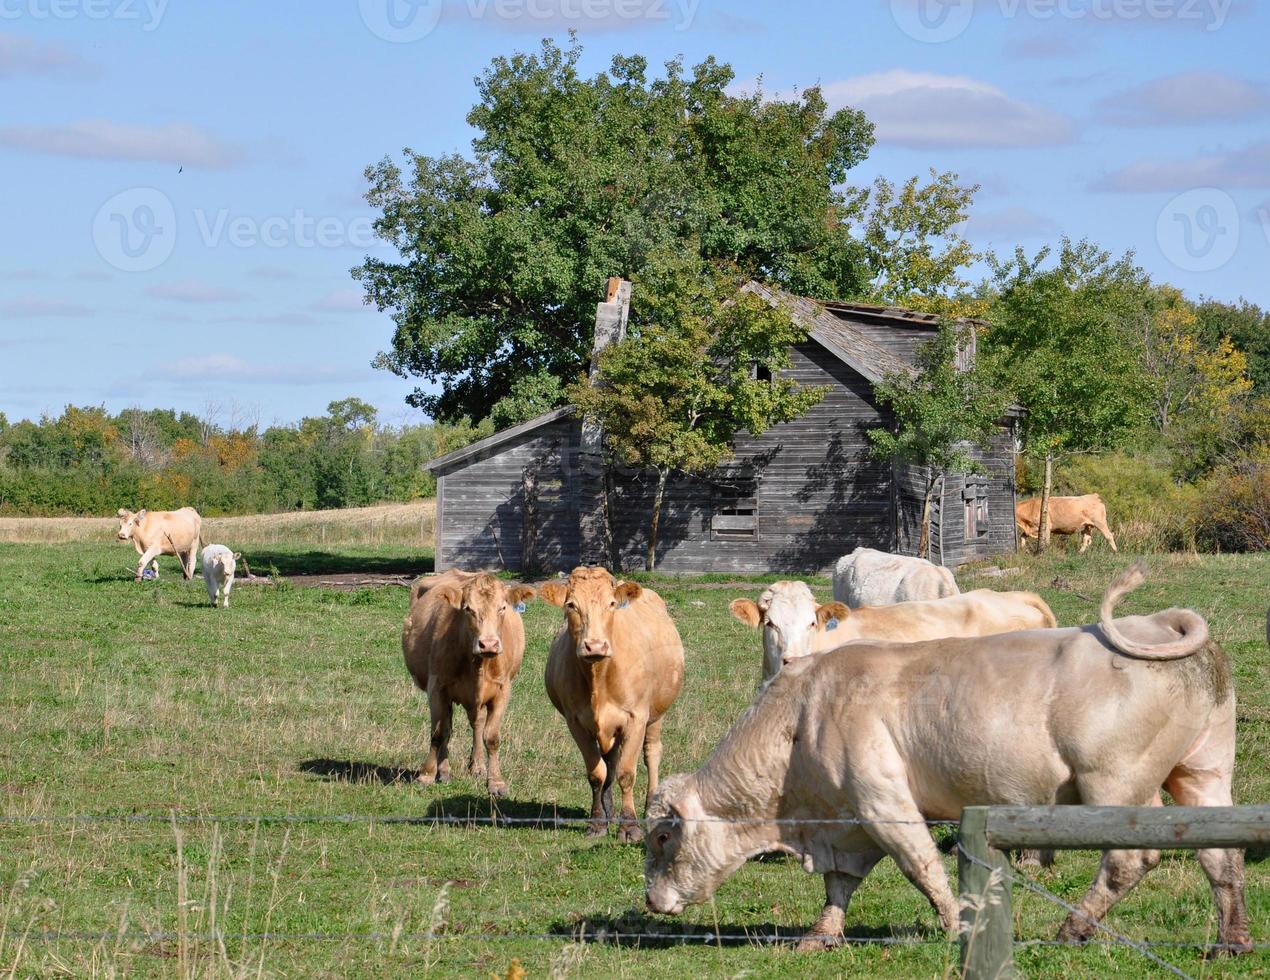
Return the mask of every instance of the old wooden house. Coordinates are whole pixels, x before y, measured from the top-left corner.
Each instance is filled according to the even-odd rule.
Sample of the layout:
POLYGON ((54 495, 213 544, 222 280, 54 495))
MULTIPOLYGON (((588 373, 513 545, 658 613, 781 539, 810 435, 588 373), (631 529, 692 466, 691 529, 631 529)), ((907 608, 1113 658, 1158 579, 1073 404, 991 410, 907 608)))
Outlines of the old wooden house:
MULTIPOLYGON (((747 290, 788 307, 807 332, 809 339, 791 349, 787 375, 804 384, 829 388, 825 398, 801 419, 736 443, 734 460, 708 477, 672 477, 667 489, 658 549, 658 569, 668 572, 816 573, 828 570, 839 557, 860 545, 903 554, 916 554, 925 475, 914 468, 870 459, 866 431, 893 422, 872 388, 884 375, 912 366, 917 348, 939 330, 937 317, 902 309, 855 304, 820 303, 752 283, 747 290)), ((438 482, 436 567, 493 568, 539 575, 594 563, 630 571, 643 567, 654 480, 651 474, 603 467, 600 456, 601 437, 566 406, 428 463, 438 482)), ((984 476, 949 475, 937 493, 932 526, 932 560, 950 566, 1015 549, 1014 425, 1007 417, 987 452, 978 453, 984 476)), ((630 286, 616 281, 597 315, 597 349, 623 335, 630 286)))

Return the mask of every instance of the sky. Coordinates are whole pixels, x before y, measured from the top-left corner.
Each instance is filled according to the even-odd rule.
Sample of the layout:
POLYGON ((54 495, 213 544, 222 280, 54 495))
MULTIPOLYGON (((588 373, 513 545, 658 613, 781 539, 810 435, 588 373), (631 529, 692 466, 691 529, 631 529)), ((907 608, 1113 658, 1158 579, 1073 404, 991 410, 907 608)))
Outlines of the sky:
POLYGON ((587 75, 605 69, 614 54, 644 54, 654 66, 681 55, 690 66, 712 55, 735 66, 738 87, 785 93, 821 84, 832 107, 862 108, 877 125, 878 144, 851 183, 949 170, 982 187, 964 232, 977 247, 1005 252, 1084 236, 1118 253, 1131 248, 1150 275, 1198 295, 1270 305, 1270 2, 1261 0, 600 0, 0 0, 0 409, 11 420, 60 413, 65 404, 164 407, 214 414, 224 422, 285 423, 323 412, 331 399, 360 396, 394 424, 424 421, 404 400, 416 384, 370 366, 393 335, 390 317, 365 307, 349 271, 367 255, 392 256, 371 234, 362 171, 385 155, 467 153, 473 133, 464 120, 476 97, 473 80, 493 58, 579 32, 587 75))

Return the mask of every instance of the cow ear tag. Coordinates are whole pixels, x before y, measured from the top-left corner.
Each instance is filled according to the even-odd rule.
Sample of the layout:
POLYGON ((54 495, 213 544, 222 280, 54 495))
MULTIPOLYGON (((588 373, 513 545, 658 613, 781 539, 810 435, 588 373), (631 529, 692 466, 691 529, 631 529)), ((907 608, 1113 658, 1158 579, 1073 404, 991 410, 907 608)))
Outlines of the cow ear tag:
POLYGON ((623 602, 617 607, 619 610, 627 608, 630 604, 629 600, 623 602))
POLYGON ((525 602, 518 602, 514 607, 515 612, 519 614, 523 614, 527 611, 527 606, 525 602))
POLYGON ((825 627, 826 631, 836 630, 839 625, 839 620, 836 618, 831 618, 826 622, 825 627))

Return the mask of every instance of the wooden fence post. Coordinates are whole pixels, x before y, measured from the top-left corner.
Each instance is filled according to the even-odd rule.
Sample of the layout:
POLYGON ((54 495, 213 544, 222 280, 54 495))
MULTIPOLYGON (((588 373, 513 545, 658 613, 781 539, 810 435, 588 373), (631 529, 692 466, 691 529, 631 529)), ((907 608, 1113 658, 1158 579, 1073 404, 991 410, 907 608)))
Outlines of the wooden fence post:
POLYGON ((967 980, 1000 980, 1017 976, 1013 962, 1013 917, 1011 903, 1009 866, 1006 855, 989 844, 988 833, 988 807, 966 807, 960 821, 958 864, 960 899, 960 959, 962 975, 967 980))

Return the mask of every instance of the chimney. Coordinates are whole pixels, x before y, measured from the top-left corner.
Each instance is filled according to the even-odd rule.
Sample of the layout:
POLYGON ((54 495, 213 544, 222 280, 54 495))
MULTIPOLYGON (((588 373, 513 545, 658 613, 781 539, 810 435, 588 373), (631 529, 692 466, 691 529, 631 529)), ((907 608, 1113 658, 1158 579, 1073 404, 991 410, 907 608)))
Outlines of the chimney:
MULTIPOLYGON (((617 571, 620 558, 615 549, 609 510, 612 489, 603 457, 603 432, 600 426, 584 419, 582 424, 579 466, 579 515, 580 553, 582 564, 601 566, 617 571)), ((602 351, 625 338, 633 284, 615 276, 608 280, 605 302, 598 304, 595 323, 593 352, 590 374, 593 383, 600 376, 599 361, 602 351)))

